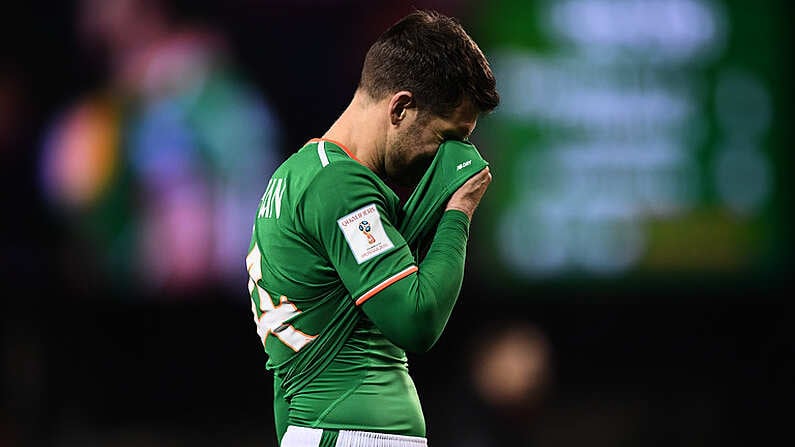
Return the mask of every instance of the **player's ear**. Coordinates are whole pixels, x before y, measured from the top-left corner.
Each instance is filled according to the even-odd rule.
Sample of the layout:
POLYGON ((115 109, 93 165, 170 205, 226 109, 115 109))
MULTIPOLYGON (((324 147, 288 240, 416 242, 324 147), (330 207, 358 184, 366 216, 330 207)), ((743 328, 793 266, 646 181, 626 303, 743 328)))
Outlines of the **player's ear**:
POLYGON ((388 110, 391 124, 398 125, 409 115, 409 109, 415 108, 415 103, 412 92, 407 91, 399 91, 392 96, 389 102, 389 108, 388 110))

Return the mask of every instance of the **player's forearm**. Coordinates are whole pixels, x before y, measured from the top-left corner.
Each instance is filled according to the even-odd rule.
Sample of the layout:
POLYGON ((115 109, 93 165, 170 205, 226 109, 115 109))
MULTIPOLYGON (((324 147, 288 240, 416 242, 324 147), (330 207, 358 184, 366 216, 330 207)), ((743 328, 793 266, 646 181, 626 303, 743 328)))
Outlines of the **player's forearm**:
POLYGON ((419 267, 419 271, 391 285, 363 305, 364 311, 393 343, 409 351, 418 352, 427 351, 438 339, 447 323, 457 299, 463 279, 464 267, 469 221, 468 217, 460 211, 452 210, 444 213, 430 248, 424 260, 419 267))
POLYGON ((458 297, 463 279, 469 223, 469 218, 461 211, 448 211, 444 215, 430 248, 417 273, 417 281, 412 285, 416 292, 410 296, 416 296, 416 326, 414 330, 418 339, 416 347, 418 351, 427 351, 438 340, 448 321, 458 297))

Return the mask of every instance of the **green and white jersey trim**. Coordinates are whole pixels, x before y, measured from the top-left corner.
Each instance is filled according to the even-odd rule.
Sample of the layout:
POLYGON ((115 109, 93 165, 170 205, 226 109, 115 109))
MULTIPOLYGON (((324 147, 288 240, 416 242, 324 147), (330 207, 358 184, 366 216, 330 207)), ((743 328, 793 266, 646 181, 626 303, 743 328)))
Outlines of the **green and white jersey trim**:
POLYGON ((318 142, 317 150, 320 160, 321 164, 324 168, 326 166, 330 163, 329 162, 327 154, 325 150, 325 141, 322 140, 318 142))

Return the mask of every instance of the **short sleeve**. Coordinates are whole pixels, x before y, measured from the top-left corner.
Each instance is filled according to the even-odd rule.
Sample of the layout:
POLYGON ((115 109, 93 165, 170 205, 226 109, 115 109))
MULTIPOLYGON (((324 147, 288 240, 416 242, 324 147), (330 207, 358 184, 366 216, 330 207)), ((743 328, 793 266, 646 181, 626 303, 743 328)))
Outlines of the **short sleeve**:
POLYGON ((405 240, 395 227, 396 204, 389 203, 382 185, 354 162, 337 162, 324 167, 316 176, 307 188, 297 211, 303 230, 318 249, 326 256, 358 306, 394 282, 417 271, 415 261, 405 240))

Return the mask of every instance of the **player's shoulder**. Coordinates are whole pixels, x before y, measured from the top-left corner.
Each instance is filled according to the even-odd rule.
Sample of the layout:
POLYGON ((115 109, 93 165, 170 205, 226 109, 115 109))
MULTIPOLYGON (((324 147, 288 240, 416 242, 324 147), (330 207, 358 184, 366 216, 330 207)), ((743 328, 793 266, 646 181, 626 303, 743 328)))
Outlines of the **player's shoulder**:
POLYGON ((274 172, 272 178, 283 178, 290 186, 291 194, 301 196, 305 190, 315 187, 320 183, 328 183, 327 177, 332 177, 332 181, 341 182, 348 178, 356 178, 367 174, 367 169, 347 157, 343 158, 329 150, 327 155, 322 151, 326 150, 315 140, 311 140, 285 160, 274 172))
POLYGON ((333 167, 332 172, 342 172, 347 170, 353 172, 364 170, 365 172, 369 170, 363 166, 352 155, 349 151, 330 141, 318 139, 312 139, 305 143, 299 150, 294 153, 281 165, 280 169, 290 171, 300 171, 312 175, 322 171, 326 171, 326 168, 333 167))
POLYGON ((367 188, 383 189, 383 183, 374 172, 365 166, 341 143, 332 140, 320 139, 312 139, 300 151, 304 156, 306 160, 315 162, 312 186, 316 188, 324 188, 327 192, 346 193, 345 188, 354 188, 359 186, 367 188))
POLYGON ((301 202, 314 208, 322 208, 330 212, 336 212, 360 203, 377 203, 386 208, 395 208, 399 200, 393 191, 371 170, 354 157, 342 144, 328 140, 310 140, 309 144, 300 150, 309 158, 312 153, 320 162, 321 168, 314 171, 311 180, 306 187, 301 202))

